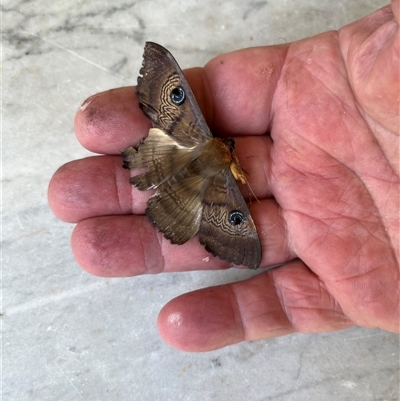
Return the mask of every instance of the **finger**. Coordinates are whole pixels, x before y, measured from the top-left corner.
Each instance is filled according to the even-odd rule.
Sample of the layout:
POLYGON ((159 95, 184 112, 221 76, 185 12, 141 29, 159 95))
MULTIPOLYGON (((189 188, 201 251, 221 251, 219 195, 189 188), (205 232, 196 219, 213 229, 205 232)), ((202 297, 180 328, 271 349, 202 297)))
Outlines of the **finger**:
MULTIPOLYGON (((231 266, 228 262, 223 261, 207 252, 199 242, 197 236, 182 245, 172 245, 149 221, 146 216, 107 216, 90 218, 82 221, 76 226, 72 236, 72 248, 75 258, 82 268, 94 275, 114 277, 134 276, 139 274, 165 272, 196 270, 205 270, 227 268, 231 266)), ((257 203, 253 203, 250 208, 259 231, 263 249, 263 257, 260 267, 272 265, 285 262, 296 257, 289 249, 286 234, 279 209, 274 200, 268 199, 257 203), (264 213, 267 208, 269 213, 264 213)))
POLYGON ((122 156, 96 156, 70 162, 59 168, 50 181, 48 192, 48 198, 49 204, 54 213, 61 219, 68 222, 76 222, 93 216, 136 213, 144 213, 145 203, 149 195, 148 192, 135 191, 135 200, 132 199, 132 193, 135 189, 129 182, 129 171, 122 168, 122 156))
POLYGON ((126 148, 135 144, 142 138, 146 136, 151 125, 139 107, 138 99, 136 97, 134 87, 123 87, 99 93, 86 99, 79 109, 76 115, 74 125, 77 138, 84 147, 93 152, 103 154, 119 154, 126 148))
POLYGON ((161 311, 158 318, 158 327, 160 334, 168 344, 176 348, 187 351, 207 351, 244 341, 248 341, 285 335, 296 331, 306 333, 324 332, 342 329, 354 324, 346 317, 315 275, 300 262, 295 262, 284 267, 266 272, 241 282, 197 290, 180 296, 169 302, 161 311))
MULTIPOLYGON (((122 156, 97 156, 71 162, 61 167, 54 175, 49 185, 48 198, 51 208, 60 219, 70 222, 77 222, 91 217, 105 215, 116 215, 132 213, 139 214, 144 214, 146 202, 152 191, 141 192, 129 183, 130 172, 122 168, 122 156)), ((269 158, 271 142, 269 137, 256 137, 252 138, 237 138, 237 152, 242 168, 246 171, 249 184, 252 190, 260 200, 270 195, 268 180, 269 174, 269 158)), ((242 190, 245 198, 249 198, 249 191, 245 186, 242 190)))
MULTIPOLYGON (((205 81, 204 87, 210 89, 204 90, 206 99, 210 106, 207 115, 212 131, 219 135, 234 136, 244 133, 250 135, 261 135, 266 133, 270 125, 272 117, 274 93, 279 79, 289 44, 284 45, 247 48, 218 56, 210 61, 204 68, 205 81), (212 115, 209 114, 212 106, 212 115)), ((202 91, 196 90, 196 95, 202 91)))
MULTIPOLYGON (((208 63, 204 68, 193 68, 185 71, 185 75, 212 130, 219 135, 265 134, 269 125, 271 117, 269 113, 272 103, 274 90, 279 76, 287 46, 251 48, 219 56, 208 63)), ((119 153, 127 147, 135 144, 139 140, 147 135, 150 124, 138 106, 138 102, 133 87, 115 89, 94 95, 86 100, 78 110, 75 121, 75 129, 78 140, 88 149, 96 153, 114 154, 119 153)))

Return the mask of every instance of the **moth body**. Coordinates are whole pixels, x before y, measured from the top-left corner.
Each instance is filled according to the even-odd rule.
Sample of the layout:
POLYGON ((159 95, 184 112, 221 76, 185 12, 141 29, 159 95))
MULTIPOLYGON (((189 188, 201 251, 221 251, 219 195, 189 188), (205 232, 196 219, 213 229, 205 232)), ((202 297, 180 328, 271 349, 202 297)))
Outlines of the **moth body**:
POLYGON ((211 175, 215 175, 219 173, 224 169, 229 169, 231 165, 234 160, 230 148, 226 145, 222 139, 218 138, 213 138, 203 144, 197 145, 202 149, 198 157, 199 162, 205 167, 204 169, 206 173, 211 175))

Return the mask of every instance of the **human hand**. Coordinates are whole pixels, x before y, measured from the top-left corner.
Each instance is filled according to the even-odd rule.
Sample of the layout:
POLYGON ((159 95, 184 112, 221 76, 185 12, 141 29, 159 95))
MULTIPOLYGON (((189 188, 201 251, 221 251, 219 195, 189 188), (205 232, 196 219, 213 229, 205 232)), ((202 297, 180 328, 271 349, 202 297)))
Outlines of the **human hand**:
MULTIPOLYGON (((212 130, 218 136, 235 137, 237 156, 260 203, 252 202, 251 210, 263 247, 263 259, 260 267, 297 260, 277 269, 266 271, 244 281, 194 291, 170 301, 159 314, 158 327, 163 338, 175 348, 192 351, 206 351, 239 342, 283 335, 293 332, 325 332, 358 325, 399 332, 399 0, 393 0, 392 4, 341 29, 285 45, 245 49, 216 57, 204 67, 187 70, 185 74, 212 130)), ((139 191, 129 184, 129 171, 122 169, 121 151, 137 142, 147 134, 150 124, 140 109, 133 88, 120 88, 92 96, 82 105, 76 116, 75 128, 78 139, 87 149, 104 155, 69 162, 56 172, 49 186, 49 202, 56 215, 63 220, 77 224, 72 237, 72 249, 78 263, 90 273, 101 276, 132 276, 147 273, 227 268, 230 264, 210 256, 195 238, 181 246, 171 245, 150 223, 143 212, 150 193, 139 191)))

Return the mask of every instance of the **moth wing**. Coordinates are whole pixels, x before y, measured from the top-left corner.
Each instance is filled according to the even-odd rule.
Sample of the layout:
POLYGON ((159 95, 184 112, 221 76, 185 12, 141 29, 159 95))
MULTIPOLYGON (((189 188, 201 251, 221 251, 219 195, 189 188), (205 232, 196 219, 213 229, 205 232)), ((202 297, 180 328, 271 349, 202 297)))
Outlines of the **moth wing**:
POLYGON ((199 239, 209 252, 218 257, 238 265, 242 265, 254 269, 259 267, 261 260, 261 245, 257 231, 249 210, 230 170, 226 169, 213 178, 204 193, 202 214, 199 231, 199 239), (234 216, 233 212, 239 212, 234 216))
POLYGON ((136 186, 139 190, 146 190, 157 187, 174 175, 177 174, 196 158, 196 149, 183 146, 176 141, 176 139, 170 136, 160 129, 152 128, 149 132, 148 136, 140 143, 138 149, 132 147, 123 151, 124 164, 124 168, 135 169, 147 167, 147 171, 130 178, 130 182, 136 186))
POLYGON ((152 42, 147 42, 145 46, 143 57, 143 63, 140 72, 142 76, 138 77, 138 84, 136 89, 136 93, 139 99, 141 108, 144 112, 152 121, 155 127, 161 128, 169 134, 177 138, 184 144, 197 143, 204 142, 212 138, 211 132, 203 116, 196 100, 179 66, 171 54, 164 47, 152 42), (184 101, 180 104, 173 103, 171 96, 172 91, 177 88, 182 88, 184 92, 184 101))
POLYGON ((174 244, 183 244, 195 235, 199 230, 202 213, 202 199, 204 195, 204 190, 208 183, 201 175, 188 175, 177 179, 173 177, 158 187, 157 191, 149 200, 147 204, 146 214, 153 223, 164 235, 168 239, 174 244))

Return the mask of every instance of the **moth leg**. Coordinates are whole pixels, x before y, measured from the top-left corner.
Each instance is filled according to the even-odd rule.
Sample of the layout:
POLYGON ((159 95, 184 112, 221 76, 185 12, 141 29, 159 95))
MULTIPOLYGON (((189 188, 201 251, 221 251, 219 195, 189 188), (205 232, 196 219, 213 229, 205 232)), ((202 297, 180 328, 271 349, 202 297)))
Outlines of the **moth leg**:
POLYGON ((123 160, 123 168, 126 169, 132 169, 133 167, 134 159, 137 153, 137 150, 133 147, 129 147, 122 152, 123 160))

